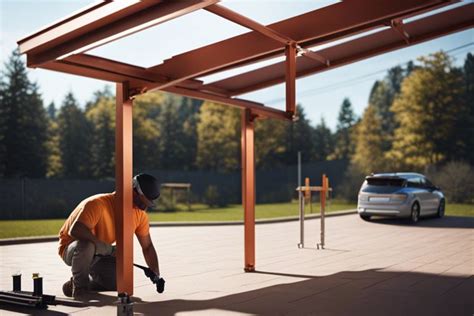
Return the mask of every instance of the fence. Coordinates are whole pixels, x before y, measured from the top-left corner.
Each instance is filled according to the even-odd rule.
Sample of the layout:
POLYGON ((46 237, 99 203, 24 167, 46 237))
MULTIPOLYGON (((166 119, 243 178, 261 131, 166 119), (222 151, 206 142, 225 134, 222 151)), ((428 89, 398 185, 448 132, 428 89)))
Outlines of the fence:
MULTIPOLYGON (((114 180, 43 179, 0 179, 0 219, 65 218, 81 200, 91 195, 106 192, 112 192, 114 188, 114 180)), ((209 186, 215 186, 221 199, 225 200, 229 204, 237 204, 241 202, 241 172, 225 173, 198 170, 194 171, 156 170, 154 171, 147 171, 155 176, 162 182, 181 182, 192 183, 193 202, 204 202, 205 193, 209 186)), ((257 170, 256 179, 257 203, 286 202, 296 197, 295 189, 297 185, 297 165, 268 170, 257 170)), ((319 183, 321 174, 325 173, 329 178, 332 187, 336 187, 341 183, 347 165, 347 161, 326 161, 302 165, 302 177, 310 177, 314 183, 319 183)))

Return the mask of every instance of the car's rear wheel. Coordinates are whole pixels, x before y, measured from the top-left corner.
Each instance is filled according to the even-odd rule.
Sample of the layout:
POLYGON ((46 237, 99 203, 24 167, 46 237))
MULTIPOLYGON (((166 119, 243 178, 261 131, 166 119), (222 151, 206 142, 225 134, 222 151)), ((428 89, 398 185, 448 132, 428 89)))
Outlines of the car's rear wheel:
POLYGON ((419 202, 415 202, 412 206, 411 211, 410 221, 413 223, 417 223, 419 221, 420 215, 420 207, 418 203, 419 202))
POLYGON ((370 221, 371 217, 370 215, 362 215, 361 213, 360 218, 366 221, 370 221))
POLYGON ((442 218, 444 216, 445 212, 445 200, 441 200, 439 205, 438 207, 437 216, 438 218, 442 218))

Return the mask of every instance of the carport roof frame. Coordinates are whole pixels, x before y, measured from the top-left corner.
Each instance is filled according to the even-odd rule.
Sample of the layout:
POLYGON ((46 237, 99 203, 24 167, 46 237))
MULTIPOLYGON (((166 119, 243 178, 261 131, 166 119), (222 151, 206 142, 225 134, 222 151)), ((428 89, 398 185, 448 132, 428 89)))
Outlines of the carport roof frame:
POLYGON ((469 4, 404 24, 402 19, 440 8, 458 2, 438 0, 403 0, 395 1, 365 0, 347 0, 265 26, 219 4, 217 0, 145 1, 128 0, 124 1, 106 1, 92 5, 60 21, 18 41, 21 53, 26 53, 28 66, 47 69, 114 82, 128 82, 130 96, 154 90, 160 90, 217 102, 251 110, 254 115, 282 119, 293 119, 295 114, 295 82, 296 78, 327 70, 379 54, 472 27, 474 22, 474 4, 469 4), (200 9, 206 10, 250 29, 250 32, 174 56, 158 65, 146 68, 86 54, 87 51, 123 37, 200 9), (278 84, 286 81, 286 111, 277 110, 255 102, 234 98, 237 95, 278 84), (287 61, 258 69, 209 84, 205 84, 197 78, 284 55, 287 61), (386 30, 318 51, 311 51, 308 47, 332 42, 346 37, 387 26, 392 26, 386 30))
POLYGON ((117 243, 116 259, 117 290, 133 295, 133 227, 129 223, 133 222, 132 212, 133 130, 133 96, 152 90, 161 90, 196 98, 214 101, 243 109, 241 130, 242 200, 244 211, 244 271, 255 271, 255 183, 254 121, 258 116, 289 120, 295 118, 296 89, 295 84, 296 78, 329 69, 449 33, 472 27, 474 19, 473 4, 464 5, 459 9, 454 9, 408 23, 404 26, 403 19, 449 5, 457 1, 425 0, 402 0, 392 1, 368 0, 348 0, 265 26, 217 4, 218 0, 143 1, 130 0, 106 1, 93 5, 19 41, 20 51, 27 54, 27 66, 54 70, 82 76, 116 82, 115 173, 116 184, 115 209, 115 228, 117 243), (251 29, 250 32, 177 55, 153 67, 145 68, 85 54, 87 50, 199 9, 204 9, 251 29), (286 85, 286 112, 246 100, 236 99, 235 95, 273 85, 284 81, 286 85), (283 55, 286 61, 206 85, 197 78, 283 55), (314 52, 307 48, 387 26, 392 28, 314 52))

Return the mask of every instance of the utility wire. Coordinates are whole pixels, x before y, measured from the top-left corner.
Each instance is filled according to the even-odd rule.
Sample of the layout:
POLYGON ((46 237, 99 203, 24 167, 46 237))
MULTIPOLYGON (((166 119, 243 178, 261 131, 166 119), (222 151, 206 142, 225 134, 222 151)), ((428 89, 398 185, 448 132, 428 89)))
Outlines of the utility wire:
MULTIPOLYGON (((383 69, 344 81, 331 84, 321 87, 308 89, 297 94, 300 97, 302 97, 339 89, 347 86, 350 84, 358 84, 366 81, 374 76, 385 72, 394 67, 398 66, 402 66, 406 65, 411 62, 411 60, 406 62, 395 65, 388 68, 383 69)), ((464 51, 453 54, 449 54, 450 53, 467 48, 474 45, 474 41, 466 44, 444 51, 452 57, 454 57, 464 52, 464 51)), ((281 102, 285 100, 284 96, 283 98, 279 98, 273 99, 262 103, 267 104, 272 104, 281 102)), ((471 50, 469 48, 467 51, 471 50)))

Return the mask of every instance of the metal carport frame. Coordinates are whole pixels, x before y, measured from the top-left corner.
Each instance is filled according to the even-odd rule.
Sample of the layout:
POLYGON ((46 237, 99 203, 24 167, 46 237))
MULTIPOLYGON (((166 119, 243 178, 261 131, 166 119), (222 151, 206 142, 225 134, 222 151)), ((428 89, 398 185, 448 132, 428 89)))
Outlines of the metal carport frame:
POLYGON ((131 220, 132 196, 132 112, 134 96, 149 91, 160 90, 200 99, 210 100, 242 109, 242 201, 244 209, 245 271, 253 271, 255 267, 255 186, 254 131, 255 119, 264 117, 286 120, 296 119, 296 91, 295 82, 296 78, 326 70, 379 54, 468 28, 473 26, 474 16, 473 3, 405 24, 403 19, 450 5, 459 1, 427 0, 405 0, 391 1, 369 0, 348 0, 265 26, 225 7, 217 4, 218 0, 173 0, 150 1, 124 0, 120 1, 105 1, 88 7, 19 41, 20 52, 26 53, 28 66, 52 70, 114 82, 117 86, 116 101, 116 166, 117 283, 118 291, 133 294, 133 231, 125 224, 131 220), (204 9, 250 29, 250 32, 209 45, 175 56, 156 66, 145 68, 86 54, 88 50, 200 9, 204 9), (283 82, 286 82, 286 110, 282 111, 254 102, 235 98, 235 96, 283 82), (199 78, 204 76, 279 56, 286 56, 286 61, 205 85, 199 78), (310 51, 311 47, 387 26, 392 28, 318 51, 310 51))

